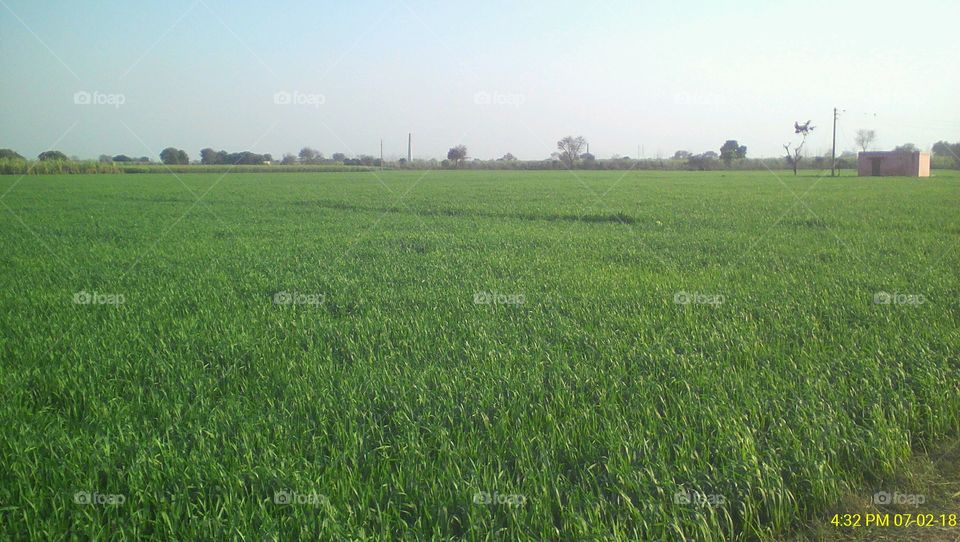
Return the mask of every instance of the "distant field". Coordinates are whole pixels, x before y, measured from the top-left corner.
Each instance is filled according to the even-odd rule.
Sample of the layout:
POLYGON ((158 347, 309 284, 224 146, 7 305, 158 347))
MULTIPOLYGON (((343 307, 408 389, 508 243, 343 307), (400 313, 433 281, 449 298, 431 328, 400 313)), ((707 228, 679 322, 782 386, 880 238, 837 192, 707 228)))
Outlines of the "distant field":
POLYGON ((373 539, 562 540, 778 539, 785 531, 835 505, 843 492, 875 484, 910 459, 912 448, 958 433, 960 401, 960 172, 940 172, 928 179, 793 176, 785 172, 407 172, 0 177, 0 361, 0 539, 353 540, 373 539))

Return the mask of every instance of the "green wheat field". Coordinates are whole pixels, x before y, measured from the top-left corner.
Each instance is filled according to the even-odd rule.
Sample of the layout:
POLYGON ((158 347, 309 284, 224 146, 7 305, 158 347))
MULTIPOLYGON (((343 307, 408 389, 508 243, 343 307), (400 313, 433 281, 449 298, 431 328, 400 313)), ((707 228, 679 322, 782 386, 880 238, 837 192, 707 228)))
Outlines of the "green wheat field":
POLYGON ((960 173, 941 171, 929 179, 832 177, 813 172, 522 172, 378 172, 0 176, 0 362, 0 540, 776 540, 835 504, 843 493, 865 487, 898 469, 918 448, 957 434, 960 408, 960 173))

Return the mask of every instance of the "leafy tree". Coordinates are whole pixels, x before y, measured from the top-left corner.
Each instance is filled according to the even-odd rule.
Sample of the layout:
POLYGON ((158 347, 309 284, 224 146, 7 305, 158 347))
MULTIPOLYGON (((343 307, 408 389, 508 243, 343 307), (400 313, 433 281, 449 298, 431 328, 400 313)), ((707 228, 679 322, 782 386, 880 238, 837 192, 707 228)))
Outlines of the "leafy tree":
POLYGON ((592 162, 596 160, 596 156, 591 153, 585 153, 581 155, 581 159, 586 162, 592 162))
POLYGON ((63 153, 59 151, 52 150, 42 152, 38 156, 39 161, 67 161, 68 157, 63 153))
POLYGON ((801 135, 801 140, 799 144, 791 150, 792 143, 785 144, 784 147, 787 152, 787 162, 792 165, 794 174, 797 175, 800 161, 802 157, 802 149, 809 133, 813 131, 815 127, 811 126, 811 122, 809 119, 805 124, 801 124, 795 121, 795 134, 801 135))
POLYGON ((680 150, 676 151, 673 157, 674 160, 685 160, 691 157, 692 155, 693 154, 688 151, 683 150, 680 150))
POLYGON ((935 155, 950 158, 952 158, 955 162, 956 167, 960 167, 960 142, 951 144, 946 141, 939 141, 933 145, 932 150, 935 155))
POLYGON ((118 155, 114 156, 112 160, 115 162, 132 162, 135 160, 134 159, 128 156, 121 154, 122 155, 118 155))
POLYGON ((208 165, 213 165, 223 163, 222 160, 223 156, 212 148, 205 148, 200 151, 201 160, 201 164, 208 165))
POLYGON ((262 155, 254 153, 250 151, 241 151, 243 152, 226 154, 223 163, 234 165, 260 165, 269 160, 269 155, 262 155))
POLYGON ((864 152, 866 152, 871 144, 876 140, 876 133, 874 130, 860 129, 856 132, 855 141, 856 145, 864 152))
POLYGON ((11 149, 0 149, 0 159, 25 160, 23 156, 16 152, 11 149))
POLYGON ((299 158, 301 163, 315 163, 323 159, 323 155, 318 151, 309 147, 305 147, 300 150, 299 154, 299 158))
POLYGON ((189 159, 185 151, 171 147, 167 147, 161 151, 160 156, 162 163, 169 165, 189 164, 189 159))
POLYGON ((581 152, 588 142, 581 136, 567 136, 558 141, 557 147, 560 152, 560 158, 566 165, 568 169, 572 169, 577 160, 579 159, 581 152))
POLYGON ((720 157, 728 167, 734 159, 742 159, 746 157, 747 147, 739 145, 736 140, 727 140, 720 149, 720 157))
POLYGON ((342 162, 346 160, 347 156, 343 153, 338 152, 333 154, 331 158, 335 161, 338 162, 342 162))
POLYGON ((705 171, 715 169, 719 166, 717 153, 713 151, 709 151, 696 155, 692 155, 687 158, 687 167, 690 169, 705 171))
POLYGON ((504 161, 513 161, 517 160, 515 156, 513 154, 508 152, 504 156, 497 160, 504 161))
POLYGON ((837 169, 849 169, 857 167, 858 158, 857 153, 849 151, 843 151, 840 156, 837 157, 836 164, 837 169))
MULTIPOLYGON (((960 143, 951 144, 946 141, 942 140, 935 143, 932 147, 932 152, 937 155, 944 156, 951 156, 957 153, 954 149, 960 149, 960 143)), ((0 157, 4 157, 2 155, 3 151, 0 149, 0 157)))
MULTIPOLYGON (((266 162, 272 162, 272 156, 269 154, 259 154, 249 151, 245 151, 237 153, 229 153, 225 150, 215 151, 210 148, 201 149, 201 163, 206 164, 250 165, 260 165, 266 162)), ((295 159, 292 155, 288 155, 291 159, 295 161, 295 159)))
POLYGON ((101 163, 112 163, 113 159, 108 155, 103 154, 99 156, 98 161, 101 163))
POLYGON ((296 164, 298 158, 294 155, 289 153, 285 153, 281 161, 282 165, 287 165, 296 164))
POLYGON ((447 154, 447 159, 458 167, 462 166, 463 163, 467 156, 467 147, 461 144, 454 147, 450 148, 447 154))
POLYGON ((918 148, 912 143, 905 143, 905 144, 898 146, 893 149, 893 152, 904 153, 910 153, 918 151, 918 148))
POLYGON ((362 154, 358 157, 353 159, 348 158, 343 161, 344 165, 361 166, 376 166, 380 165, 380 159, 369 155, 362 154))

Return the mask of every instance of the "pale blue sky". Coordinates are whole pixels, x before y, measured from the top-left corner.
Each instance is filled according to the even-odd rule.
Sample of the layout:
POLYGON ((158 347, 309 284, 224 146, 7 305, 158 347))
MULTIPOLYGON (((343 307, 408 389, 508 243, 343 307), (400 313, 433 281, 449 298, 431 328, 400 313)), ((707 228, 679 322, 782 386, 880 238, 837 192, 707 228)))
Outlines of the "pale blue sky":
POLYGON ((599 158, 617 154, 636 156, 640 144, 646 156, 672 155, 675 150, 718 150, 725 139, 738 139, 755 156, 781 155, 781 145, 792 139, 792 121, 812 119, 818 127, 808 144, 811 153, 829 149, 831 107, 843 107, 837 147, 851 149, 856 128, 876 128, 879 149, 910 141, 925 149, 938 139, 960 140, 960 66, 956 33, 960 2, 924 0, 908 3, 817 1, 672 2, 666 1, 528 2, 491 1, 468 3, 406 0, 363 2, 176 0, 161 3, 0 0, 0 144, 32 157, 50 147, 87 158, 101 154, 156 155, 167 145, 185 149, 195 159, 202 147, 283 154, 309 145, 326 153, 377 154, 381 136, 388 156, 405 156, 406 134, 413 131, 415 157, 442 157, 453 144, 466 143, 472 157, 491 158, 510 152, 524 159, 546 158, 561 135, 584 134, 599 158), (76 92, 91 92, 92 100, 123 101, 120 105, 75 104, 76 92), (275 93, 287 92, 302 104, 276 104, 275 93))

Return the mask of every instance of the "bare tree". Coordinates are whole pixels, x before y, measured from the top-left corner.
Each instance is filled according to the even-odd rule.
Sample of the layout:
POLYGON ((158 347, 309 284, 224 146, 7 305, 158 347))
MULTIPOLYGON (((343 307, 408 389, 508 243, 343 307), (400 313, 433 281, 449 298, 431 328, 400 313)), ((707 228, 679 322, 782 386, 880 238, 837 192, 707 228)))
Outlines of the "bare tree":
POLYGON ((795 134, 801 135, 801 141, 795 148, 791 150, 792 143, 784 144, 784 147, 787 152, 787 161, 792 165, 794 174, 797 175, 799 163, 802 157, 802 149, 809 133, 813 131, 815 127, 811 125, 811 121, 809 120, 804 124, 800 124, 799 122, 795 122, 795 134))
POLYGON ((863 152, 866 152, 869 146, 875 141, 876 137, 876 132, 872 130, 861 129, 856 132, 855 141, 858 147, 860 147, 863 152))
POLYGON ((572 169, 574 165, 579 158, 582 150, 587 144, 586 140, 581 136, 567 136, 557 142, 557 148, 561 151, 560 155, 560 159, 567 165, 568 169, 572 169))

